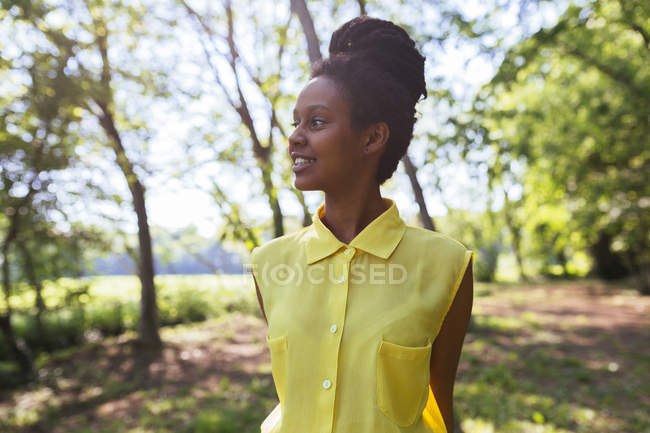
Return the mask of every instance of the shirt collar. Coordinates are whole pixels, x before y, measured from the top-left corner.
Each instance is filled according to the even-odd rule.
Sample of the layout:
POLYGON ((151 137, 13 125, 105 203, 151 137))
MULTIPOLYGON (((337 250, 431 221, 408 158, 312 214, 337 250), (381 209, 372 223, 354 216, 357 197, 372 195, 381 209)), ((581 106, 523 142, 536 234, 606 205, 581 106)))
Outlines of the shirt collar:
POLYGON ((390 206, 386 210, 372 221, 347 245, 334 236, 332 232, 324 224, 321 219, 325 210, 325 203, 322 203, 312 217, 313 223, 307 237, 307 263, 311 264, 332 254, 342 247, 353 247, 384 259, 389 257, 399 243, 404 233, 406 225, 400 216, 395 203, 392 199, 381 197, 385 204, 390 206))

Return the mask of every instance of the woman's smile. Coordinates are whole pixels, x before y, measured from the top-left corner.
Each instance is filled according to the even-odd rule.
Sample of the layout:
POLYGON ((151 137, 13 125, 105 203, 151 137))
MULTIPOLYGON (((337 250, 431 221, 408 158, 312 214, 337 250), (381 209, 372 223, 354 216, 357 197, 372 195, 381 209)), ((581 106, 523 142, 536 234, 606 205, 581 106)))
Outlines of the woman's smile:
POLYGON ((316 159, 301 155, 295 152, 292 152, 291 156, 293 160, 294 166, 293 164, 293 169, 294 173, 298 173, 303 171, 308 168, 315 163, 316 159))

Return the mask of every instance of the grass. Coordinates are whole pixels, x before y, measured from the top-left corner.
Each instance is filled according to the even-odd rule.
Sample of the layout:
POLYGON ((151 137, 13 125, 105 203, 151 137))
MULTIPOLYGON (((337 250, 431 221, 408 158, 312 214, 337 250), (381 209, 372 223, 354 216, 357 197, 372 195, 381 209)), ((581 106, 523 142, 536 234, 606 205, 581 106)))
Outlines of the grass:
MULTIPOLYGON (((136 330, 139 315, 140 283, 136 276, 117 276, 78 279, 62 278, 54 282, 48 281, 44 283, 43 294, 47 308, 41 319, 42 331, 35 319, 34 292, 18 287, 11 299, 13 311, 12 324, 18 338, 23 340, 31 352, 39 356, 61 348, 78 345, 83 342, 121 334, 128 330, 136 330)), ((159 320, 162 326, 202 321, 235 311, 257 314, 259 309, 257 299, 250 296, 247 275, 203 275, 193 276, 165 275, 155 279, 159 320)), ((13 372, 0 362, 0 383, 11 381, 13 372)), ((9 347, 0 333, 0 360, 9 356, 9 347)), ((0 300, 0 312, 5 307, 0 300)))
POLYGON ((484 290, 476 301, 469 333, 465 343, 455 394, 456 409, 461 413, 465 432, 618 432, 650 432, 650 419, 645 408, 650 400, 647 389, 650 378, 648 339, 650 300, 639 297, 633 290, 614 289, 592 281, 579 281, 570 283, 558 282, 528 286, 516 285, 504 286, 497 290, 484 290))
MULTIPOLYGON (((650 381, 650 352, 648 345, 650 299, 639 297, 633 289, 609 287, 592 280, 536 284, 477 284, 473 314, 460 362, 455 391, 455 407, 465 433, 650 433, 650 418, 646 409, 650 401, 647 385, 650 381)), ((154 432, 259 432, 259 424, 277 403, 265 342, 266 324, 247 307, 240 311, 227 311, 206 321, 164 327, 161 333, 166 347, 159 353, 146 353, 136 346, 133 332, 45 355, 39 359, 39 383, 0 394, 0 431, 9 433, 154 432)), ((254 289, 238 286, 244 304, 256 305, 254 289)), ((106 289, 120 284, 104 280, 99 286, 107 296, 126 296, 106 289)), ((173 283, 199 287, 206 281, 193 283, 186 276, 173 283)))

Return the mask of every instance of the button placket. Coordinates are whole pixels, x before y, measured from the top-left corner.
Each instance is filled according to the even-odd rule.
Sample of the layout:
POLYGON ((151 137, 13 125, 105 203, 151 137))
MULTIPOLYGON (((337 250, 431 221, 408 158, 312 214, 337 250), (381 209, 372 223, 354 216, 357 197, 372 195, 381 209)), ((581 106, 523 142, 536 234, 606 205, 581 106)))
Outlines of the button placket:
POLYGON ((329 304, 329 315, 331 322, 328 330, 331 338, 327 344, 331 349, 327 354, 327 361, 320 381, 319 406, 330 416, 327 425, 323 425, 323 432, 330 432, 333 424, 336 393, 336 387, 339 365, 339 353, 346 313, 349 283, 349 271, 351 259, 354 255, 354 248, 347 248, 334 255, 332 264, 336 266, 334 278, 331 282, 331 296, 329 304))

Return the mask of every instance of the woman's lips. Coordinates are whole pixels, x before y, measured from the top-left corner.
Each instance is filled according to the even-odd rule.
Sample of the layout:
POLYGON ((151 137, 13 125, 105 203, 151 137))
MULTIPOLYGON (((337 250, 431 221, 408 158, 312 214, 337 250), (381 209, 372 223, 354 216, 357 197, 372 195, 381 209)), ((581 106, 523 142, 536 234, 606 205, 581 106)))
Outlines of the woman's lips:
POLYGON ((297 158, 293 166, 293 172, 296 173, 301 172, 313 165, 315 163, 315 159, 297 158))

